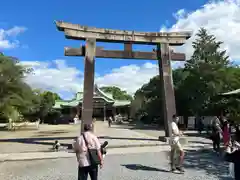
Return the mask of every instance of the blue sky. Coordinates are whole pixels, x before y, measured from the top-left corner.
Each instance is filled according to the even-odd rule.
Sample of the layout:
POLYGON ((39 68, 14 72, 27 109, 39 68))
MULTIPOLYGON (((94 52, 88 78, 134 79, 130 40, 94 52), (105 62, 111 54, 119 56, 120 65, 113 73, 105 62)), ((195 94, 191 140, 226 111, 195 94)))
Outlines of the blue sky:
MULTIPOLYGON (((33 1, 27 0, 17 1, 10 0, 1 2, 0 21, 0 29, 7 30, 17 26, 26 28, 26 30, 17 36, 4 38, 9 41, 17 39, 19 42, 19 46, 14 48, 0 48, 5 54, 17 57, 23 61, 27 61, 50 62, 59 59, 64 60, 65 66, 73 68, 77 71, 83 72, 83 62, 81 57, 64 57, 63 50, 64 46, 70 46, 77 47, 84 42, 70 40, 66 40, 63 33, 58 31, 55 26, 54 20, 62 20, 68 22, 97 27, 128 30, 145 31, 159 31, 164 26, 170 29, 174 29, 173 25, 184 19, 189 26, 189 15, 185 11, 193 13, 197 16, 196 12, 208 1, 204 0, 183 0, 179 1, 175 0, 162 1, 158 0, 142 1, 129 0, 115 1, 111 1, 107 0, 103 1, 92 0, 86 1, 74 0, 64 1, 58 0, 44 1, 33 1), (174 14, 184 9, 184 13, 182 13, 176 18, 174 14)), ((142 67, 145 63, 155 63, 151 61, 122 60, 98 59, 96 62, 96 75, 103 76, 119 68, 131 65, 138 67, 142 67)), ((117 44, 103 44, 109 49, 117 49, 122 48, 117 44)), ((52 63, 46 67, 54 70, 56 64, 52 63)), ((149 47, 140 46, 136 46, 137 49, 144 49, 149 50, 149 47)), ((230 5, 239 7, 240 6, 237 2, 230 5)), ((184 26, 184 22, 180 22, 180 27, 184 26)), ((199 21, 201 26, 205 24, 199 21)), ((193 30, 197 29, 195 26, 193 30)), ((71 93, 75 91, 74 89, 71 93)))
MULTIPOLYGON (((180 9, 185 8, 190 10, 194 10, 205 3, 205 1, 197 0, 199 1, 187 0, 179 1, 175 0, 163 1, 155 0, 138 2, 133 0, 112 1, 108 0, 104 1, 94 0, 84 1, 78 0, 62 1, 56 0, 46 1, 32 1, 28 0, 18 1, 9 0, 1 2, 1 11, 0 22, 3 23, 3 27, 10 27, 13 25, 23 26, 28 28, 27 32, 22 35, 19 39, 22 43, 27 45, 30 48, 24 49, 16 49, 5 52, 24 60, 41 60, 65 59, 69 59, 68 63, 82 69, 82 64, 78 63, 80 61, 75 61, 71 60, 80 58, 66 58, 63 54, 63 47, 67 45, 79 47, 80 41, 67 40, 64 38, 63 33, 57 31, 53 20, 62 20, 68 22, 77 23, 90 26, 141 31, 159 31, 163 24, 170 26, 175 22, 173 15, 173 13, 180 9)), ((116 63, 109 63, 109 60, 100 61, 102 62, 97 64, 97 69, 98 73, 101 73, 101 69, 105 68, 110 69, 128 64, 128 61, 113 61, 116 63)), ((144 63, 141 61, 134 61, 134 63, 144 63)), ((117 46, 110 44, 113 48, 117 46)))

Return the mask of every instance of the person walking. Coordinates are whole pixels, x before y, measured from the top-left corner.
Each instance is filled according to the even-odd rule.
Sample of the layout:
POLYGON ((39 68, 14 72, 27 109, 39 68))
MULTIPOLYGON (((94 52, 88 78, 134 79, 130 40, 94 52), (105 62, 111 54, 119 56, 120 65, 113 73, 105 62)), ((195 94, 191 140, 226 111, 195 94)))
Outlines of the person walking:
POLYGON ((101 169, 103 165, 103 158, 101 152, 101 145, 97 137, 92 131, 92 124, 85 124, 84 127, 84 132, 78 137, 73 145, 73 147, 75 151, 78 163, 78 180, 86 180, 88 179, 88 175, 90 175, 91 180, 98 180, 98 166, 99 164, 101 169), (94 155, 94 151, 95 153, 96 151, 95 156, 94 155))
POLYGON ((231 139, 230 128, 229 124, 227 120, 226 119, 223 123, 223 126, 222 133, 224 146, 226 149, 230 143, 231 139))
POLYGON ((204 125, 203 121, 204 117, 199 117, 198 120, 198 129, 200 135, 204 129, 204 125))
POLYGON ((173 115, 173 120, 171 124, 172 132, 171 147, 170 160, 171 166, 171 170, 172 172, 176 172, 177 170, 183 173, 184 171, 183 166, 184 156, 184 152, 179 140, 180 140, 180 136, 183 134, 179 131, 178 125, 179 119, 180 118, 175 115, 173 115))
POLYGON ((240 126, 239 125, 235 125, 235 129, 236 129, 234 137, 235 140, 240 143, 240 126))
POLYGON ((113 120, 111 116, 109 116, 108 119, 108 126, 111 127, 112 123, 113 120))
POLYGON ((212 122, 212 133, 211 137, 213 144, 213 149, 217 152, 221 151, 220 150, 220 144, 221 140, 222 132, 220 121, 216 116, 215 116, 212 122))

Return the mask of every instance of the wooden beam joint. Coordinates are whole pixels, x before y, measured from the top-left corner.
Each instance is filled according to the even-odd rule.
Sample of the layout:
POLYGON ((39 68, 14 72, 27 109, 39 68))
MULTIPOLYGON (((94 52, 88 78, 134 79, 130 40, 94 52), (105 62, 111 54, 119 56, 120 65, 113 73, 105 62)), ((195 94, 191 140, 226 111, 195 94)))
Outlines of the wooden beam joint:
MULTIPOLYGON (((157 60, 157 53, 156 51, 150 52, 136 51, 132 51, 132 45, 126 44, 128 45, 124 45, 124 51, 118 50, 104 50, 104 48, 102 47, 96 47, 96 52, 95 57, 98 58, 103 58, 122 59, 134 59, 153 60, 157 60)), ((75 48, 65 47, 64 50, 64 55, 67 56, 85 56, 85 46, 81 46, 80 48, 75 48)), ((177 53, 171 52, 173 53, 170 53, 171 60, 176 61, 185 61, 185 54, 183 53, 177 53)), ((167 59, 170 56, 166 56, 167 59)))
POLYGON ((148 44, 155 45, 159 43, 167 43, 173 46, 177 46, 182 45, 186 42, 186 40, 190 38, 192 34, 191 32, 140 32, 124 30, 110 29, 99 28, 93 27, 83 26, 78 24, 74 24, 60 21, 55 21, 57 29, 64 32, 66 38, 68 39, 81 40, 85 40, 89 38, 95 38, 97 42, 108 42, 123 43, 144 44, 148 44))
POLYGON ((130 43, 124 43, 124 49, 123 53, 125 57, 132 57, 133 58, 132 44, 130 43))

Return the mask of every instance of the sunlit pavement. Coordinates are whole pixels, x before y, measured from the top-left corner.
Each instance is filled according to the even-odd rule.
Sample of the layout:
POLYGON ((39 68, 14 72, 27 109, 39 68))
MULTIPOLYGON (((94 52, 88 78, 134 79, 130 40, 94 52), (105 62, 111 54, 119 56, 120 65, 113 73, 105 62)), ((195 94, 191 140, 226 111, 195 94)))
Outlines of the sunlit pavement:
MULTIPOLYGON (((227 178, 228 164, 221 161, 217 155, 210 151, 187 151, 186 154, 185 168, 186 170, 185 174, 174 174, 169 172, 169 163, 166 152, 155 152, 143 153, 110 155, 106 156, 105 161, 104 168, 100 170, 99 179, 110 180, 125 180, 154 180, 158 179, 165 180, 173 179, 180 180, 188 180, 192 179, 197 180, 214 180, 227 178)), ((3 180, 77 180, 77 164, 75 158, 62 159, 22 161, 8 162, 0 163, 0 179, 3 180)))

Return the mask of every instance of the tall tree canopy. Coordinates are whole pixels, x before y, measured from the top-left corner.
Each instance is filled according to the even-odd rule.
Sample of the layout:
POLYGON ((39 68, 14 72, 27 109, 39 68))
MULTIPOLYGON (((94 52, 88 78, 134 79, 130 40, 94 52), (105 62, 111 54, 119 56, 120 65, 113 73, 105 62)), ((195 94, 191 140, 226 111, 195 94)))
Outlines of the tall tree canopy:
POLYGON ((99 88, 104 92, 106 93, 110 93, 112 94, 114 99, 119 100, 132 100, 132 96, 127 93, 127 92, 122 90, 118 87, 114 86, 105 86, 107 87, 103 87, 99 88))
MULTIPOLYGON (((236 98, 234 100, 231 98, 220 98, 218 94, 228 91, 240 88, 240 70, 238 67, 231 64, 225 50, 220 49, 223 42, 217 41, 215 36, 208 34, 207 29, 201 28, 197 34, 196 39, 192 44, 194 51, 190 59, 186 61, 184 67, 173 70, 173 79, 175 91, 177 111, 179 115, 185 115, 185 116, 201 114, 216 114, 223 109, 232 109, 232 111, 239 111, 236 98)), ((144 109, 146 113, 151 115, 150 117, 157 115, 161 115, 162 114, 156 110, 161 110, 161 89, 158 75, 150 80, 147 84, 143 85, 135 94, 135 98, 140 93, 145 104, 144 109)))
POLYGON ((19 61, 15 58, 10 57, 6 56, 2 53, 0 53, 0 119, 4 119, 8 120, 10 118, 13 120, 22 120, 25 118, 39 118, 37 117, 43 118, 50 112, 52 107, 55 101, 56 100, 61 98, 55 93, 47 91, 42 92, 38 90, 34 90, 26 83, 24 78, 27 74, 32 72, 32 69, 27 68, 19 64, 19 61))
POLYGON ((35 110, 34 104, 33 103, 37 98, 35 94, 32 91, 29 85, 25 83, 24 78, 25 75, 30 72, 30 70, 25 68, 19 64, 18 60, 14 58, 5 56, 2 53, 0 56, 0 108, 1 116, 7 117, 11 116, 12 111, 16 111, 20 113, 28 113, 35 110))
POLYGON ((228 70, 231 64, 227 55, 226 56, 226 51, 220 49, 222 42, 216 40, 215 36, 207 34, 207 29, 201 28, 197 34, 197 37, 193 44, 194 51, 192 57, 188 60, 187 60, 183 71, 189 73, 181 85, 177 87, 176 92, 177 103, 178 109, 180 113, 193 114, 197 114, 211 109, 212 112, 212 108, 209 109, 212 103, 211 97, 214 97, 230 88, 226 86, 228 82, 228 70), (191 108, 186 109, 182 112, 180 108, 182 106, 182 102, 191 108))

